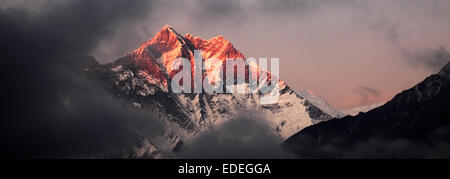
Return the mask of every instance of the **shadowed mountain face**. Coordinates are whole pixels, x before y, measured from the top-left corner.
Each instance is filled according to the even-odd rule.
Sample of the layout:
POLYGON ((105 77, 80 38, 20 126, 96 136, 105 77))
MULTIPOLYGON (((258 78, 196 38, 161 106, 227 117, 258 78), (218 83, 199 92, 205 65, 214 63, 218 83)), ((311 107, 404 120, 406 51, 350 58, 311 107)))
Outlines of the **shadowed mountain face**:
POLYGON ((348 116, 341 119, 335 119, 317 124, 306 128, 291 137, 284 142, 283 146, 294 152, 301 158, 403 158, 410 157, 421 158, 450 157, 450 80, 449 76, 450 72, 449 62, 439 73, 428 77, 423 81, 412 88, 404 91, 397 95, 390 101, 383 105, 366 113, 361 113, 356 116, 348 116))

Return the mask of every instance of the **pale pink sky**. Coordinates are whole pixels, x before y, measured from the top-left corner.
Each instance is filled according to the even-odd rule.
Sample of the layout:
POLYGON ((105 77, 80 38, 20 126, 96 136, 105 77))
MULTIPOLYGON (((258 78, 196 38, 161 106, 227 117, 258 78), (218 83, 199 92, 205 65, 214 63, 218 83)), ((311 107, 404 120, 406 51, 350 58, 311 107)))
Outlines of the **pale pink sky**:
POLYGON ((166 1, 154 4, 146 18, 117 28, 115 36, 105 41, 92 53, 104 63, 116 59, 150 38, 163 26, 167 24, 171 25, 181 34, 189 33, 208 39, 220 34, 232 42, 236 48, 247 57, 280 57, 280 77, 296 90, 304 90, 311 89, 324 98, 333 106, 339 109, 347 109, 376 102, 385 102, 401 91, 411 87, 421 81, 427 76, 437 71, 426 67, 427 62, 412 63, 410 59, 425 51, 433 52, 440 48, 448 51, 450 46, 450 1, 442 0, 424 1, 420 0, 374 1, 292 1, 288 0, 275 3, 271 1, 256 0, 216 2, 198 0, 194 1, 166 1), (404 54, 411 53, 412 57, 404 54))

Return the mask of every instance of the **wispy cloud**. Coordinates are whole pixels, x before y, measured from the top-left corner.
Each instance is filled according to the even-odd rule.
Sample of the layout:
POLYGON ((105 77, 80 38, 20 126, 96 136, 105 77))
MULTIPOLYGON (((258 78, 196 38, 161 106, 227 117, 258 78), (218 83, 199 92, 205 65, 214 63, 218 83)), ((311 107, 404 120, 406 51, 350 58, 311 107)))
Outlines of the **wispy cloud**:
POLYGON ((370 104, 375 102, 376 98, 380 96, 381 94, 381 92, 377 89, 367 86, 357 86, 354 90, 354 92, 361 96, 361 100, 360 103, 361 105, 365 105, 370 104))
POLYGON ((435 49, 424 49, 412 51, 410 50, 404 50, 404 55, 407 60, 411 65, 424 68, 433 72, 433 73, 437 73, 449 60, 450 62, 450 54, 444 46, 441 46, 435 49))

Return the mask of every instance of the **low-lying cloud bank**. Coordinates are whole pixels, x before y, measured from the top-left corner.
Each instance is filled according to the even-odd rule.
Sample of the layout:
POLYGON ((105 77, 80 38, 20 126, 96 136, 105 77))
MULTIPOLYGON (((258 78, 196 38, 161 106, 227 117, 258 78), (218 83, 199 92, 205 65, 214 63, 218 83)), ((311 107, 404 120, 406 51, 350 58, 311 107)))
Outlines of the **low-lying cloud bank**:
POLYGON ((264 117, 254 114, 240 114, 219 126, 204 131, 192 140, 184 144, 176 154, 178 158, 210 158, 233 159, 243 159, 279 158, 288 158, 292 157, 290 153, 282 149, 280 144, 282 141, 281 137, 276 135, 266 122, 267 122, 264 117))

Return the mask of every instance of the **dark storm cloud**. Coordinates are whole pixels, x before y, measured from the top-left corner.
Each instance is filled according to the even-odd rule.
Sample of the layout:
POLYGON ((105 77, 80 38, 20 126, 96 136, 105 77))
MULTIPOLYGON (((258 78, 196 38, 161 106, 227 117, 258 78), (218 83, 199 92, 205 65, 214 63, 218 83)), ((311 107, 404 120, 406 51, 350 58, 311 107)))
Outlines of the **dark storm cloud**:
POLYGON ((286 158, 290 157, 290 154, 282 149, 280 145, 282 138, 274 134, 272 129, 266 123, 266 119, 263 117, 258 115, 253 112, 253 114, 242 114, 235 117, 216 128, 209 129, 201 133, 189 143, 185 143, 182 149, 176 154, 181 158, 223 158, 227 159, 234 158, 286 158))
MULTIPOLYGON (((304 13, 302 14, 310 13, 319 8, 319 5, 325 2, 334 4, 333 1, 322 1, 300 0, 282 0, 275 2, 268 0, 249 1, 233 0, 223 0, 219 1, 203 0, 197 0, 189 1, 189 4, 174 0, 166 0, 158 3, 158 7, 168 9, 170 13, 174 15, 173 17, 168 17, 168 19, 175 17, 178 18, 177 13, 179 13, 187 17, 190 25, 199 27, 218 26, 230 28, 237 28, 242 25, 251 22, 255 19, 274 18, 294 18, 289 16, 298 13, 304 13)), ((339 5, 343 3, 335 3, 339 5)), ((159 21, 167 19, 156 20, 159 21)))
POLYGON ((58 76, 62 79, 49 79, 61 86, 46 86, 48 93, 35 91, 35 87, 30 86, 28 93, 42 97, 29 96, 25 94, 21 96, 12 96, 10 105, 14 105, 2 122, 1 140, 3 144, 0 156, 18 158, 53 158, 68 157, 75 158, 104 157, 125 157, 124 153, 139 145, 140 137, 151 138, 161 133, 162 125, 153 114, 134 109, 130 106, 126 106, 118 100, 103 93, 99 83, 80 78, 81 74, 76 73, 68 68, 59 67, 59 73, 51 73, 58 76), (23 102, 16 102, 23 96, 29 97, 23 102))
POLYGON ((151 10, 148 1, 133 0, 129 1, 118 1, 100 0, 96 1, 84 0, 49 1, 1 1, 0 15, 0 47, 3 51, 0 55, 2 84, 1 92, 2 98, 2 113, 0 142, 2 143, 1 156, 12 157, 86 157, 96 154, 116 154, 124 151, 137 136, 151 137, 158 133, 159 124, 152 115, 143 113, 122 105, 115 99, 106 96, 102 91, 99 83, 89 81, 80 78, 81 74, 75 65, 87 59, 88 63, 96 63, 88 57, 75 57, 79 54, 87 54, 95 48, 101 40, 111 37, 115 27, 125 24, 136 19, 151 10), (73 94, 72 100, 68 100, 68 94, 73 94))
POLYGON ((9 8, 1 9, 0 16, 0 22, 2 27, 1 31, 2 41, 2 49, 11 54, 15 55, 19 55, 22 50, 26 49, 27 53, 22 55, 28 55, 32 57, 61 55, 70 54, 88 54, 92 48, 94 48, 101 39, 110 37, 112 35, 114 28, 130 21, 137 19, 152 10, 149 1, 134 0, 128 1, 116 1, 100 0, 96 1, 82 0, 73 0, 61 2, 48 0, 43 4, 44 10, 34 14, 28 7, 43 1, 26 1, 23 6, 13 6, 9 8))
POLYGON ((450 62, 450 54, 444 46, 441 46, 435 49, 425 49, 413 51, 408 50, 404 50, 404 55, 407 60, 411 65, 415 66, 422 67, 433 72, 434 73, 438 72, 449 60, 450 62))

